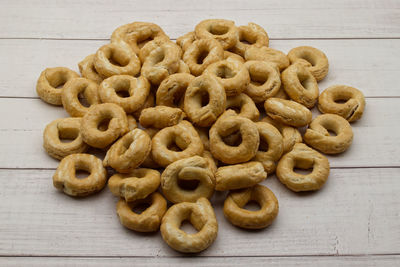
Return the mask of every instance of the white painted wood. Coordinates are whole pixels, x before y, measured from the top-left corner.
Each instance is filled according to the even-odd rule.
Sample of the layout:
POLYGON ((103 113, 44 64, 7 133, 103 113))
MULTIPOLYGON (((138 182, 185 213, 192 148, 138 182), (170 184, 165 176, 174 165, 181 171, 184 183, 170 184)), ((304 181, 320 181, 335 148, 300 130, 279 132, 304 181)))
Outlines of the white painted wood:
MULTIPOLYGON (((0 154, 0 168, 57 168, 58 161, 48 156, 42 148, 42 133, 45 126, 53 120, 62 117, 68 116, 66 112, 60 107, 55 107, 47 104, 38 99, 0 99, 0 113, 8 116, 0 116, 0 146, 3 150, 0 154)), ((393 122, 397 122, 400 115, 398 107, 400 104, 400 98, 387 99, 375 98, 368 99, 364 116, 361 120, 352 124, 354 135, 354 140, 352 146, 344 153, 334 156, 328 156, 332 167, 353 167, 400 166, 400 158, 394 155, 399 155, 400 151, 400 132, 399 125, 393 122)), ((314 116, 318 114, 316 110, 314 116)))
MULTIPOLYGON (((400 70, 398 64, 400 40, 272 40, 270 44, 273 48, 279 49, 287 53, 292 48, 297 46, 306 45, 317 47, 326 53, 330 62, 330 71, 327 77, 319 85, 321 91, 333 84, 347 84, 359 88, 367 96, 400 96, 400 92, 397 85, 400 84, 400 70)), ((37 97, 35 89, 36 83, 41 71, 47 67, 66 66, 78 72, 77 63, 82 60, 85 56, 95 52, 99 47, 108 41, 62 40, 0 40, 0 56, 7 64, 0 64, 0 71, 3 75, 0 81, 0 96, 25 97, 37 97)))
POLYGON ((127 258, 84 258, 46 257, 4 257, 0 258, 0 264, 11 267, 14 266, 18 267, 23 266, 53 267, 54 266, 72 266, 76 267, 83 266, 107 266, 111 267, 118 266, 187 266, 244 266, 249 263, 253 266, 289 267, 300 266, 348 267, 355 266, 359 266, 370 267, 374 266, 385 267, 394 267, 399 265, 400 256, 348 256, 344 257, 330 256, 318 256, 316 257, 236 257, 232 258, 224 257, 173 257, 127 258))
POLYGON ((104 0, 80 1, 33 1, 28 2, 21 0, 17 1, 3 1, 0 13, 0 37, 7 38, 28 38, 109 38, 113 30, 120 25, 134 21, 151 21, 160 25, 172 38, 176 38, 182 34, 192 30, 199 21, 210 18, 221 18, 232 19, 239 25, 252 21, 264 26, 272 38, 347 38, 400 37, 399 9, 400 5, 397 0, 373 1, 358 1, 334 0, 325 1, 311 0, 291 1, 287 0, 227 1, 215 1, 211 0, 197 1, 172 0, 168 1, 120 1, 116 2, 104 0))
MULTIPOLYGON (((276 195, 280 204, 280 210, 277 219, 269 228, 259 231, 246 231, 235 227, 225 220, 222 209, 225 193, 217 193, 212 200, 219 224, 218 238, 213 245, 198 256, 272 256, 376 254, 400 253, 400 199, 398 195, 400 168, 363 169, 334 169, 323 189, 315 193, 297 194, 288 190, 274 177, 270 177, 264 182, 276 195)), ((107 188, 97 195, 80 199, 71 198, 53 188, 51 177, 55 171, 47 170, 0 170, 0 183, 2 187, 0 197, 0 255, 5 256, 21 255, 26 256, 153 256, 180 256, 163 242, 159 233, 151 234, 140 234, 123 228, 118 221, 115 209, 116 199, 107 188)))

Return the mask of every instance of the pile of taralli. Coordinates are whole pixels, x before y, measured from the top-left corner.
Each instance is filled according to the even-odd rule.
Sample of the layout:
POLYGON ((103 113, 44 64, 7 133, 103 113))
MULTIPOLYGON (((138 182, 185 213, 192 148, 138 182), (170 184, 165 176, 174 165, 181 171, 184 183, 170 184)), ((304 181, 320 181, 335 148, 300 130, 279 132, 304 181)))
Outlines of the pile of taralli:
POLYGON ((116 208, 121 224, 130 229, 142 232, 160 231, 164 241, 176 251, 192 253, 199 252, 209 247, 217 237, 218 225, 214 210, 209 200, 215 191, 229 190, 223 209, 225 217, 234 225, 248 229, 259 229, 269 226, 277 216, 279 208, 277 199, 271 190, 259 183, 275 172, 280 181, 294 192, 320 189, 329 177, 329 160, 322 154, 337 154, 345 151, 352 144, 353 132, 349 123, 361 118, 365 105, 364 95, 353 87, 338 85, 327 88, 319 95, 318 83, 327 75, 329 66, 327 56, 318 49, 307 46, 293 48, 287 55, 280 51, 269 47, 269 38, 265 30, 255 23, 237 27, 232 20, 212 19, 200 22, 195 29, 172 42, 160 27, 152 23, 136 22, 119 27, 112 34, 110 43, 101 47, 78 64, 82 76, 66 67, 47 68, 40 74, 36 89, 41 99, 50 104, 63 106, 71 117, 58 119, 47 125, 44 131, 44 147, 49 155, 61 161, 53 177, 54 186, 70 196, 81 197, 100 191, 107 184, 112 193, 120 198, 116 208), (183 221, 188 221, 197 229, 197 233, 189 234, 180 229, 183 221), (85 153, 90 147, 106 152, 103 161, 94 155, 85 153), (243 207, 250 201, 258 202, 260 209, 252 212, 243 207), (311 110, 317 103, 322 114, 313 119, 311 110), (88 172, 87 178, 78 178, 76 173, 81 170, 88 172), (308 174, 295 173, 296 168, 313 170, 308 174), (133 210, 140 205, 148 205, 141 213, 133 210), (308 126, 303 137, 297 128, 308 126), (173 205, 167 209, 167 199, 173 205), (108 172, 113 174, 108 180, 108 172))

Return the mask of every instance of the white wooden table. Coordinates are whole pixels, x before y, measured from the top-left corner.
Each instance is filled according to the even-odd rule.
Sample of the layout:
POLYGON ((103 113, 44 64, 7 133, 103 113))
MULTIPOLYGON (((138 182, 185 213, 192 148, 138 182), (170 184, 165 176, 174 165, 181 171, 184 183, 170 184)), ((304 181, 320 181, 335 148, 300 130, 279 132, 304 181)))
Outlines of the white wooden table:
POLYGON ((294 266, 301 265, 334 266, 360 265, 365 266, 400 266, 400 62, 400 0, 365 1, 321 0, 219 1, 214 0, 190 1, 109 1, 105 0, 75 1, 48 0, 38 1, 0 0, 0 7, 0 221, 0 266, 46 266, 65 265, 72 266, 155 265, 186 265, 190 264, 235 266, 247 264, 269 266, 294 266), (239 26, 254 21, 267 29, 271 39, 270 46, 288 52, 293 46, 308 45, 318 47, 326 53, 330 62, 330 74, 320 85, 320 91, 334 84, 346 84, 361 89, 367 97, 364 117, 358 122, 352 124, 355 136, 353 146, 343 154, 329 158, 332 166, 331 174, 325 187, 318 192, 309 194, 296 194, 288 190, 272 175, 264 183, 274 191, 281 203, 278 219, 267 229, 260 231, 244 231, 233 226, 224 219, 222 212, 224 193, 216 194, 213 199, 220 227, 217 240, 209 249, 195 257, 185 257, 169 248, 162 240, 159 234, 140 234, 127 230, 120 225, 115 210, 116 198, 106 189, 94 196, 76 200, 53 189, 51 178, 58 163, 47 155, 42 148, 42 132, 45 125, 54 119, 67 116, 63 109, 49 105, 38 99, 35 90, 36 79, 45 67, 64 66, 77 70, 77 63, 107 41, 111 33, 117 26, 134 21, 151 21, 160 25, 173 39, 193 29, 200 20, 215 17, 233 19, 239 26))

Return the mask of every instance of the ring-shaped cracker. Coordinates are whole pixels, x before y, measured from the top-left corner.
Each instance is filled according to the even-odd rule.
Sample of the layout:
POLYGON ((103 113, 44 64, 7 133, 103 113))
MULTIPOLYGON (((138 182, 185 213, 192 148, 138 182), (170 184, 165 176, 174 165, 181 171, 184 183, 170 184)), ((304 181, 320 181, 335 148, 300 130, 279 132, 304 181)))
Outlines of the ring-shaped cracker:
POLYGON ((236 45, 230 50, 237 54, 243 57, 247 49, 252 46, 258 47, 267 46, 269 45, 269 38, 267 32, 260 26, 254 23, 249 22, 248 25, 238 27, 238 39, 236 45))
POLYGON ((89 195, 99 191, 105 186, 107 179, 107 171, 103 166, 101 160, 94 156, 89 154, 72 154, 62 159, 53 177, 53 184, 58 190, 62 191, 68 195, 81 197, 89 195), (76 178, 76 170, 82 170, 91 174, 85 178, 76 178))
POLYGON ((320 50, 316 48, 308 46, 302 46, 291 49, 288 54, 288 57, 291 63, 291 64, 296 63, 300 63, 306 67, 310 71, 317 81, 320 81, 324 79, 328 73, 329 68, 329 64, 328 59, 324 53, 320 50))
POLYGON ((210 203, 206 198, 200 198, 195 203, 187 202, 178 203, 170 207, 164 215, 160 229, 162 237, 169 246, 178 251, 186 253, 194 253, 202 251, 209 247, 213 243, 217 236, 218 230, 218 223, 213 208, 210 203), (180 229, 182 222, 188 220, 198 232, 193 234, 189 234, 180 229))
POLYGON ((188 33, 184 35, 177 38, 176 43, 181 47, 182 51, 188 50, 187 49, 196 39, 195 33, 193 32, 188 32, 188 33))
POLYGON ((223 209, 225 217, 234 225, 246 229, 261 229, 270 225, 278 215, 279 209, 278 201, 273 192, 263 185, 256 185, 253 187, 236 191, 232 191, 227 197, 224 203, 224 209, 223 209), (261 209, 254 211, 244 209, 244 206, 252 200, 258 203, 261 209))
POLYGON ((47 153, 51 156, 57 159, 61 159, 68 155, 77 153, 81 153, 86 151, 88 147, 83 141, 80 131, 81 124, 82 118, 60 118, 62 119, 57 119, 48 124, 45 129, 43 135, 43 146, 47 153), (64 138, 69 139, 73 139, 73 142, 63 142, 59 140, 64 138))
POLYGON ((82 76, 83 77, 93 81, 99 84, 101 83, 103 79, 99 73, 97 71, 94 66, 94 60, 95 54, 92 54, 86 57, 80 62, 78 64, 79 69, 82 76))
POLYGON ((152 151, 151 151, 153 159, 160 165, 164 167, 178 160, 202 154, 204 149, 200 138, 198 134, 190 122, 183 120, 179 124, 169 127, 161 129, 152 139, 152 151), (179 147, 181 151, 174 151, 169 148, 174 144, 179 147))
POLYGON ((241 56, 232 52, 224 50, 224 55, 223 59, 229 61, 238 61, 244 64, 245 62, 244 58, 241 56))
POLYGON ((347 150, 350 146, 352 142, 353 138, 353 132, 349 122, 340 116, 335 114, 323 114, 316 117, 311 123, 306 131, 304 135, 304 140, 307 144, 323 153, 328 154, 336 154, 341 153, 347 150), (337 136, 331 136, 328 131, 333 131, 337 136))
POLYGON ((253 46, 254 47, 249 47, 245 52, 245 56, 246 61, 253 60, 266 61, 274 63, 279 69, 281 71, 283 70, 290 65, 290 62, 287 56, 282 52, 278 50, 270 48, 265 46, 261 47, 257 47, 253 46))
POLYGON ((124 134, 129 131, 128 123, 126 114, 123 109, 119 106, 115 104, 111 103, 105 103, 93 105, 89 108, 88 112, 83 116, 81 126, 81 132, 84 142, 88 144, 93 147, 100 148, 105 148, 113 142, 118 138, 124 134), (98 128, 104 122, 108 122, 108 126, 104 131, 98 128))
POLYGON ((218 41, 222 46, 224 50, 231 48, 237 43, 238 35, 238 30, 233 21, 221 19, 208 19, 202 21, 196 25, 195 30, 195 34, 197 39, 214 39, 218 41))
POLYGON ((116 196, 118 196, 124 199, 128 202, 134 201, 138 199, 144 199, 149 195, 157 190, 160 184, 160 173, 156 170, 149 169, 143 168, 139 168, 133 170, 128 173, 122 174, 119 173, 112 175, 108 181, 108 186, 111 192, 116 196))
POLYGON ((160 129, 178 124, 185 116, 185 114, 182 110, 178 108, 174 108, 166 106, 158 106, 154 107, 148 108, 142 110, 139 120, 140 124, 144 127, 147 128, 151 127, 160 129))
POLYGON ((336 114, 344 118, 350 122, 356 121, 362 117, 364 111, 365 105, 365 98, 362 92, 355 88, 349 86, 341 85, 334 85, 324 90, 319 97, 318 104, 318 109, 323 113, 331 113, 336 114), (339 101, 345 101, 344 103, 340 103, 339 101))
POLYGON ((64 67, 57 67, 53 68, 47 68, 41 73, 37 82, 36 89, 37 93, 42 100, 50 104, 55 105, 62 105, 62 94, 63 86, 70 80, 74 78, 78 78, 80 76, 76 72, 64 67))
POLYGON ((184 97, 186 90, 195 77, 193 75, 186 73, 177 73, 169 76, 164 80, 161 83, 156 93, 156 105, 162 105, 172 107, 176 107, 183 108, 184 97))
POLYGON ((167 202, 160 193, 155 192, 144 199, 140 199, 127 203, 124 199, 120 199, 117 204, 116 208, 121 224, 129 229, 140 232, 153 232, 158 231, 161 223, 162 218, 167 210, 167 202), (134 208, 139 206, 145 204, 150 205, 146 209, 139 214, 133 211, 134 208))
POLYGON ((287 100, 276 98, 270 98, 265 101, 264 105, 267 115, 273 119, 285 124, 290 125, 296 127, 301 127, 305 126, 310 123, 312 119, 312 115, 311 111, 304 106, 296 102, 291 100, 287 100))
POLYGON ((235 96, 227 97, 226 108, 227 109, 232 109, 237 112, 238 115, 249 119, 253 121, 258 121, 260 115, 259 111, 254 102, 249 96, 243 93, 242 94, 235 96))
POLYGON ((277 167, 276 172, 278 179, 290 189, 295 192, 317 190, 321 188, 325 183, 329 175, 330 168, 328 159, 326 157, 315 150, 302 143, 296 143, 291 151, 285 154, 280 160, 277 167), (302 174, 294 172, 294 168, 308 169, 312 168, 312 172, 308 174, 302 174))

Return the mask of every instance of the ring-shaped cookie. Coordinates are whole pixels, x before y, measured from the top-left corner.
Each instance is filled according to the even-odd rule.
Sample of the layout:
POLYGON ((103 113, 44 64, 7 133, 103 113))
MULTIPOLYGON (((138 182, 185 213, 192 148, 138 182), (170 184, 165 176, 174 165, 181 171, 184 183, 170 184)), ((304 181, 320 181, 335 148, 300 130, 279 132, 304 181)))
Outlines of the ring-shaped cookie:
POLYGON ((130 46, 134 53, 139 54, 141 48, 148 42, 158 37, 168 38, 168 37, 161 28, 161 27, 153 23, 145 22, 135 22, 123 25, 119 27, 112 33, 111 40, 112 43, 116 42, 118 43, 122 41, 126 42, 130 46))
POLYGON ((215 177, 216 183, 215 190, 221 191, 238 189, 250 187, 255 185, 261 182, 267 178, 267 174, 264 169, 263 165, 259 162, 255 161, 251 161, 251 162, 221 167, 216 170, 215 177))
POLYGON ((280 73, 275 64, 270 62, 255 60, 250 60, 244 64, 247 69, 249 73, 250 81, 244 93, 251 97, 255 103, 259 103, 264 102, 267 98, 272 97, 277 94, 281 86, 281 82, 280 73))
POLYGON ((186 63, 182 60, 180 60, 179 63, 179 67, 176 73, 183 73, 190 74, 190 70, 186 63))
POLYGON ((363 93, 357 89, 349 86, 341 85, 334 85, 324 90, 319 97, 318 104, 318 109, 323 113, 331 113, 336 114, 344 118, 350 122, 356 121, 362 117, 364 111, 365 105, 365 99, 363 93), (340 103, 339 101, 345 101, 344 103, 340 103))
POLYGON ((240 61, 234 61, 222 60, 209 65, 203 73, 203 74, 207 75, 208 74, 215 78, 223 87, 227 96, 233 96, 238 95, 244 91, 248 86, 250 81, 250 77, 246 67, 240 61))
POLYGON ((195 78, 189 85, 185 92, 184 105, 184 111, 193 123, 199 126, 204 127, 211 126, 224 111, 226 107, 226 95, 224 89, 216 79, 209 75, 202 75, 202 76, 195 78))
POLYGON ((275 170, 276 166, 276 162, 279 160, 282 155, 283 151, 283 138, 279 131, 271 124, 264 122, 256 122, 260 137, 260 143, 259 148, 253 160, 261 162, 265 170, 268 174, 272 174, 275 170))
POLYGON ((81 153, 86 151, 88 147, 83 141, 82 136, 80 132, 82 118, 61 118, 61 119, 57 119, 48 124, 45 129, 43 135, 43 146, 47 153, 51 156, 57 159, 61 159, 68 155, 77 153, 81 153), (73 142, 63 142, 59 139, 73 139, 73 142))
POLYGON ((125 75, 123 74, 134 76, 140 72, 141 65, 138 57, 133 51, 127 44, 123 42, 117 43, 110 43, 103 46, 98 49, 95 55, 93 64, 97 72, 104 78, 106 78, 115 75, 125 75))
POLYGON ((174 203, 187 202, 193 202, 202 197, 209 198, 213 195, 215 186, 215 179, 213 173, 209 167, 209 163, 205 158, 198 156, 194 156, 192 157, 179 160, 172 163, 166 167, 161 176, 161 188, 164 196, 170 201, 174 203), (197 185, 192 183, 197 182, 197 185))
POLYGON ((273 192, 263 185, 255 185, 253 187, 241 190, 230 192, 225 201, 223 210, 225 216, 233 225, 247 229, 261 229, 270 225, 278 215, 279 209, 278 201, 273 192), (261 209, 254 211, 244 209, 244 206, 252 200, 258 203, 261 209))
POLYGON ((300 132, 297 128, 289 126, 274 120, 267 116, 260 121, 265 122, 272 124, 281 134, 283 138, 283 153, 286 153, 292 150, 293 146, 297 143, 301 143, 302 141, 302 137, 300 132))
POLYGON ((172 107, 176 107, 183 108, 184 97, 186 90, 195 77, 193 75, 186 73, 177 73, 169 76, 164 80, 161 83, 156 93, 156 105, 162 105, 172 107))
POLYGON ((162 237, 167 244, 172 248, 180 252, 189 253, 194 253, 202 251, 209 247, 213 243, 217 236, 218 230, 218 223, 213 208, 210 203, 206 198, 200 198, 195 203, 187 202, 178 203, 170 207, 164 215, 160 229, 162 237), (180 229, 182 222, 186 220, 190 222, 198 232, 193 234, 189 234, 180 229))
POLYGON ((105 103, 101 104, 92 105, 83 117, 81 125, 81 132, 84 142, 88 144, 93 147, 100 148, 105 148, 113 142, 119 137, 123 135, 129 131, 128 123, 126 114, 123 109, 119 106, 115 104, 111 103, 105 103), (108 123, 107 128, 105 129, 99 129, 103 123, 108 123))
POLYGON ((149 154, 151 150, 151 139, 148 134, 144 131, 140 129, 134 129, 123 136, 109 148, 103 161, 104 167, 109 166, 121 173, 129 173, 140 165, 146 158, 149 154))
POLYGON ((138 109, 134 112, 131 114, 138 120, 139 120, 141 113, 144 109, 154 107, 155 105, 155 94, 151 91, 150 91, 144 103, 141 105, 139 109, 138 109))
POLYGON ((182 110, 178 108, 174 108, 166 106, 158 106, 154 107, 148 108, 142 110, 139 121, 142 126, 146 128, 151 127, 160 129, 178 124, 185 116, 185 114, 182 110))
POLYGON ((155 192, 144 199, 139 199, 135 201, 127 203, 124 199, 120 199, 117 204, 116 208, 121 224, 129 229, 134 230, 140 232, 154 232, 158 230, 160 226, 162 218, 167 210, 167 202, 160 193, 155 192), (139 214, 133 211, 133 209, 141 205, 145 204, 150 205, 146 209, 139 214))
POLYGON ((190 122, 183 120, 179 124, 161 129, 152 139, 152 151, 151 151, 153 159, 160 165, 164 167, 178 160, 202 154, 204 149, 200 138, 198 134, 190 122), (175 144, 182 151, 175 151, 170 149, 170 147, 175 144))
POLYGON ((307 107, 308 108, 312 108, 315 104, 318 98, 319 94, 319 90, 318 86, 317 81, 308 69, 301 64, 296 63, 291 65, 282 72, 282 81, 285 91, 289 96, 293 100, 307 107))
POLYGON ((75 117, 81 117, 88 111, 88 107, 84 106, 80 101, 80 94, 84 97, 89 106, 95 104, 101 103, 98 91, 99 87, 97 83, 91 80, 84 78, 73 78, 66 83, 62 91, 62 102, 64 109, 68 112, 70 116, 75 117))
POLYGON ((235 96, 227 97, 226 108, 227 109, 233 109, 238 115, 249 119, 253 121, 258 121, 260 115, 259 111, 254 102, 249 96, 243 93, 242 94, 235 96))
POLYGON ((288 57, 291 63, 291 64, 296 63, 301 63, 310 71, 317 81, 320 81, 324 79, 328 73, 329 68, 329 64, 328 59, 324 53, 320 50, 316 48, 308 46, 301 46, 291 49, 288 54, 288 57))
POLYGON ((245 62, 244 58, 241 56, 232 52, 224 50, 224 55, 223 59, 229 61, 238 61, 244 64, 245 62))
POLYGON ((247 49, 252 46, 258 47, 267 46, 269 45, 269 39, 268 35, 264 29, 260 26, 254 23, 249 22, 248 25, 238 27, 238 39, 235 46, 230 50, 237 54, 243 57, 247 49))
POLYGON ((82 76, 83 77, 93 81, 99 84, 103 81, 103 79, 99 73, 97 71, 94 66, 94 60, 95 54, 92 54, 86 57, 80 62, 78 64, 79 69, 82 76))
POLYGON ((146 43, 141 49, 139 55, 138 53, 139 58, 142 63, 143 64, 148 56, 150 55, 152 51, 165 44, 168 43, 169 46, 172 46, 179 49, 180 53, 180 57, 181 55, 181 50, 178 45, 177 45, 168 38, 162 37, 158 37, 153 40, 146 43))
POLYGON ((278 50, 270 48, 265 46, 261 47, 257 47, 253 46, 254 47, 249 47, 245 52, 245 56, 246 61, 253 60, 266 61, 274 63, 279 68, 280 72, 290 65, 290 62, 287 56, 282 52, 278 50))
POLYGON ((187 65, 194 76, 198 76, 202 74, 205 69, 211 64, 220 60, 224 59, 224 51, 222 47, 219 42, 213 39, 200 39, 202 40, 197 40, 192 43, 184 52, 183 56, 183 60, 187 65))
POLYGON ((290 189, 295 192, 317 190, 321 188, 325 183, 329 175, 330 168, 328 159, 326 157, 315 150, 302 143, 296 143, 291 151, 285 154, 280 160, 277 167, 276 172, 278 179, 290 189), (294 172, 294 168, 307 169, 312 169, 312 172, 308 174, 302 174, 294 172))
POLYGON ((160 184, 160 174, 157 170, 142 168, 138 168, 124 174, 118 173, 110 177, 108 181, 108 186, 111 192, 116 196, 118 196, 124 199, 128 202, 146 198, 149 195, 157 190, 160 184))
POLYGON ((238 30, 235 25, 233 21, 221 19, 208 19, 202 21, 196 25, 195 30, 195 34, 197 39, 214 39, 218 41, 222 46, 224 50, 228 50, 228 49, 233 47, 237 42, 238 30))
POLYGON ((323 114, 316 117, 311 123, 306 131, 304 135, 304 140, 307 144, 323 153, 328 154, 336 154, 341 153, 347 150, 350 146, 352 142, 353 138, 353 132, 351 127, 348 121, 341 117, 335 114, 323 114), (331 136, 328 131, 333 131, 337 136, 331 136))
POLYGON ((248 161, 256 155, 260 140, 258 130, 256 124, 249 119, 236 115, 234 111, 228 110, 217 120, 211 128, 209 133, 210 139, 210 147, 212 155, 217 159, 228 164, 235 164, 248 161), (230 146, 224 142, 223 137, 225 137, 235 133, 239 131, 241 138, 241 143, 237 146, 230 146))
POLYGON ((99 94, 101 99, 103 103, 114 103, 122 107, 126 113, 131 113, 137 111, 143 104, 147 98, 150 92, 150 84, 146 78, 142 76, 136 78, 129 75, 115 75, 104 80, 100 85, 99 90, 99 94), (123 96, 118 95, 123 93, 123 96))
POLYGON ((287 100, 276 98, 270 98, 265 101, 264 106, 266 112, 268 116, 269 116, 273 119, 285 124, 290 125, 296 127, 301 127, 305 126, 310 123, 312 119, 312 115, 311 111, 304 106, 296 102, 291 100, 287 100))
POLYGON ((37 82, 36 89, 37 93, 42 100, 50 104, 55 105, 62 105, 62 94, 63 86, 70 80, 74 78, 78 78, 80 76, 76 72, 64 67, 56 67, 54 68, 47 68, 41 73, 39 78, 37 82))
POLYGON ((101 160, 94 156, 89 154, 71 154, 62 159, 53 177, 53 184, 58 190, 62 191, 68 195, 73 196, 81 197, 89 195, 99 191, 105 186, 107 179, 107 171, 103 166, 101 160), (76 170, 83 170, 91 174, 85 178, 76 178, 76 170))
POLYGON ((182 51, 185 51, 196 39, 195 33, 193 32, 188 32, 188 33, 184 35, 177 38, 176 43, 181 47, 182 51))

